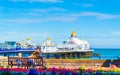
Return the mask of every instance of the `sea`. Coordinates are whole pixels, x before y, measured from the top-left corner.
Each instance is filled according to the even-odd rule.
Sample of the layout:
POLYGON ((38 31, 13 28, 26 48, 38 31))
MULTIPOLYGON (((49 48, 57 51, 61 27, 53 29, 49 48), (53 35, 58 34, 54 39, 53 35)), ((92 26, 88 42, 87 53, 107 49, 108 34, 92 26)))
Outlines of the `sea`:
MULTIPOLYGON (((94 52, 93 51, 93 56, 88 59, 99 60, 103 60, 106 59, 104 60, 109 59, 111 60, 112 59, 117 60, 115 59, 120 59, 120 49, 106 48, 93 48, 94 52), (95 56, 94 54, 99 54, 99 56, 95 56)), ((0 56, 16 56, 19 54, 17 53, 5 53, 7 54, 3 53, 0 53, 0 56)), ((27 52, 28 53, 23 53, 22 55, 23 57, 27 57, 31 55, 32 51, 31 53, 27 52)))
POLYGON ((109 59, 107 60, 112 59, 120 59, 120 49, 106 48, 95 48, 94 51, 94 53, 96 53, 100 55, 101 56, 94 56, 90 59, 99 59, 97 60, 102 59, 109 59))

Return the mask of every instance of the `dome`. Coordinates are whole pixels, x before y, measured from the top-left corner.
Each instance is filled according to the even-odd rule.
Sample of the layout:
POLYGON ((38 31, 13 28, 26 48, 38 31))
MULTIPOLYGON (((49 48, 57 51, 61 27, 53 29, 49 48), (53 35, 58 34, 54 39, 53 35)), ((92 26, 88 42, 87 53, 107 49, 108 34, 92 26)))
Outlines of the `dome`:
POLYGON ((74 30, 71 34, 71 36, 77 36, 76 32, 74 30))
POLYGON ((47 40, 51 40, 51 38, 47 38, 47 40))
POLYGON ((29 38, 27 38, 27 40, 32 40, 29 38))
POLYGON ((54 42, 51 41, 51 38, 46 38, 48 39, 42 42, 42 46, 54 46, 54 42))

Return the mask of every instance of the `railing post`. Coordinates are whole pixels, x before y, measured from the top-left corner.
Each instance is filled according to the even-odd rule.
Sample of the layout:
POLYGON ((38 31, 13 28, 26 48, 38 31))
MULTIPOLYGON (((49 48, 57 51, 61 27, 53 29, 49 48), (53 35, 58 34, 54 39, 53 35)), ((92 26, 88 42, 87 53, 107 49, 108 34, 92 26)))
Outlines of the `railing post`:
POLYGON ((8 66, 9 64, 9 55, 8 57, 8 66))
POLYGON ((43 58, 41 58, 42 62, 42 67, 43 65, 43 58))

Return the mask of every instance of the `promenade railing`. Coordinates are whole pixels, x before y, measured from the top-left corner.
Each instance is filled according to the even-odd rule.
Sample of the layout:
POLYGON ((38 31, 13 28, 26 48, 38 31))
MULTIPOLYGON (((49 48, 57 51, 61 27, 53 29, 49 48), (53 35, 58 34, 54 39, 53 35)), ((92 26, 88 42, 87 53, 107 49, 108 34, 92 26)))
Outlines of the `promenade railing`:
POLYGON ((96 60, 119 60, 120 58, 120 56, 93 56, 89 59, 96 60))
POLYGON ((0 49, 0 53, 2 53, 13 52, 26 51, 35 51, 35 48, 22 48, 18 49, 0 49))

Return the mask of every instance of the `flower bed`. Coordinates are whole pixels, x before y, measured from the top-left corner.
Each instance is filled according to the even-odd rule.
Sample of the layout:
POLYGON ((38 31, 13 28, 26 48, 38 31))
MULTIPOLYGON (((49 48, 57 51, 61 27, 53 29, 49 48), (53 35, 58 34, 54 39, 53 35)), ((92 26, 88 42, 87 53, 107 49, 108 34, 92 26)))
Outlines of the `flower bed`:
POLYGON ((32 69, 29 70, 24 68, 0 68, 0 75, 26 75, 32 71, 31 73, 33 73, 30 75, 34 75, 35 72, 36 74, 37 75, 120 75, 120 68, 113 67, 107 68, 103 67, 93 68, 85 68, 84 66, 80 66, 82 67, 74 69, 64 68, 59 67, 61 68, 54 68, 56 67, 50 68, 46 68, 32 69))

